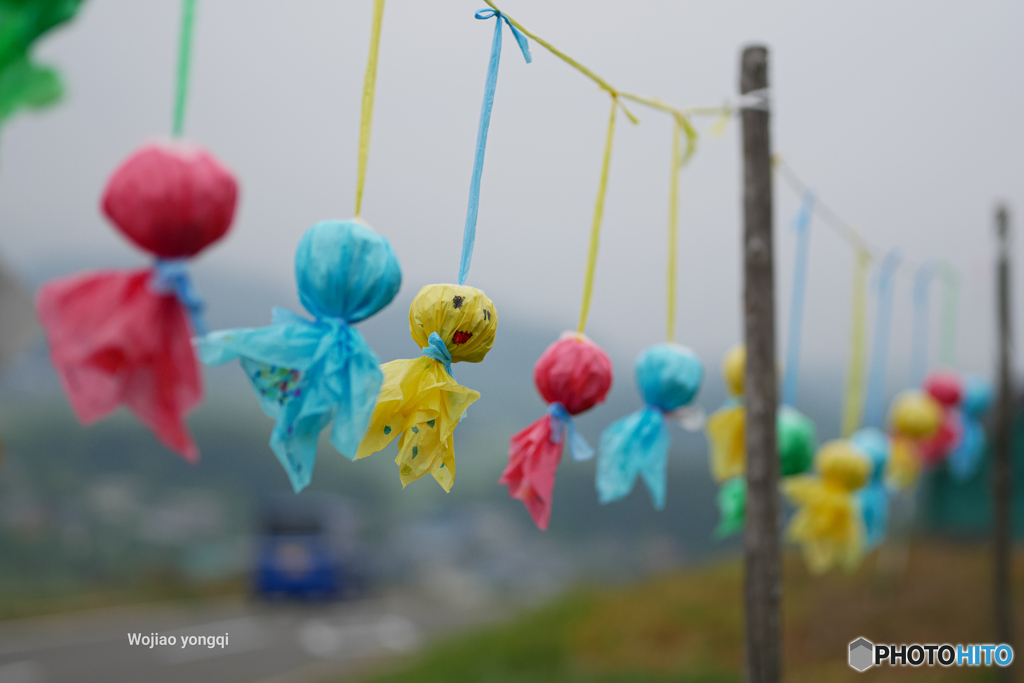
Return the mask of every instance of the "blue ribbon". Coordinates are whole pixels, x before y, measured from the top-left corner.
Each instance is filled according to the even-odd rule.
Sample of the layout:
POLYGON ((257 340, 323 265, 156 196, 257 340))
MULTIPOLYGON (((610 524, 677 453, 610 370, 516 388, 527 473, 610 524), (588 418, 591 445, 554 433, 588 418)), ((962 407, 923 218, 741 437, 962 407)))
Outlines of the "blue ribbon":
POLYGON ((884 389, 895 288, 895 274, 902 260, 902 256, 899 250, 895 248, 887 253, 880 265, 877 282, 878 296, 875 330, 866 393, 864 413, 864 425, 882 429, 884 418, 884 389))
POLYGON ((464 284, 469 271, 474 245, 480 197, 480 190, 486 144, 496 87, 502 42, 502 21, 509 26, 528 64, 532 61, 526 37, 501 12, 491 9, 483 9, 476 12, 476 19, 484 20, 496 17, 496 22, 486 81, 485 90, 479 125, 474 165, 472 174, 467 215, 464 233, 459 276, 459 285, 464 284))
POLYGON ((563 430, 568 434, 568 444, 573 460, 582 461, 593 458, 595 451, 577 430, 573 418, 560 402, 554 402, 549 407, 547 412, 551 415, 552 426, 550 439, 554 443, 561 443, 563 436, 563 430))
POLYGON ((806 288, 807 266, 809 247, 810 225, 816 197, 811 190, 806 190, 803 196, 801 207, 792 224, 792 228, 797 235, 797 249, 788 330, 787 347, 782 395, 783 404, 795 408, 798 384, 798 376, 804 303, 806 288))
POLYGON ((452 357, 446 346, 440 336, 435 332, 430 334, 428 341, 428 346, 422 348, 423 355, 438 361, 444 365, 445 369, 450 376, 454 377, 451 369, 452 357))
POLYGON ((917 268, 914 281, 914 311, 912 341, 911 374, 910 378, 911 386, 919 387, 923 381, 927 371, 929 300, 929 288, 937 270, 935 261, 927 261, 917 268))
POLYGON ((196 336, 205 336, 208 330, 203 314, 205 304, 191 280, 184 259, 177 259, 171 260, 159 259, 156 263, 153 276, 150 282, 150 286, 153 291, 163 294, 173 294, 188 312, 196 336))

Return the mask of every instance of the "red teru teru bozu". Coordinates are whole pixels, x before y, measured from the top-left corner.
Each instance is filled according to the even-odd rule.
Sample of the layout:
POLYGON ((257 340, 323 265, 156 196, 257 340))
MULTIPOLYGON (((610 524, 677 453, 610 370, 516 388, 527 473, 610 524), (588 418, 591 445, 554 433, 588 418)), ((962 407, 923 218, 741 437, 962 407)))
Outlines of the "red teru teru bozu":
POLYGON ((97 422, 123 404, 166 445, 190 462, 198 461, 198 449, 185 424, 185 415, 202 400, 202 383, 191 342, 190 324, 195 334, 204 334, 201 302, 185 270, 185 261, 225 235, 233 220, 239 190, 234 175, 209 153, 201 148, 177 143, 143 145, 114 171, 103 194, 102 210, 118 230, 139 247, 157 258, 154 267, 131 270, 107 270, 73 275, 46 283, 37 294, 37 312, 48 337, 51 359, 77 418, 84 424, 97 422))
POLYGON ((572 417, 604 401, 613 381, 612 363, 605 352, 582 334, 566 332, 540 356, 534 368, 534 380, 539 393, 550 406, 544 416, 510 438, 509 462, 498 484, 508 486, 510 496, 523 502, 536 525, 545 530, 550 522, 552 497, 556 471, 561 461, 564 445, 567 440, 574 460, 586 460, 593 457, 594 451, 577 431, 572 417))

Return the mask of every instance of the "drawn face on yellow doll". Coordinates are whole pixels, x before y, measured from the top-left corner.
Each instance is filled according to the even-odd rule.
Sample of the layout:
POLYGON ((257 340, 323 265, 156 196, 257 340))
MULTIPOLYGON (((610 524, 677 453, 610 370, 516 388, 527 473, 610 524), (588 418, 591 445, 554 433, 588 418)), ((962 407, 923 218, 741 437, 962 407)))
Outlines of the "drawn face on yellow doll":
POLYGON ((498 319, 494 304, 482 291, 472 287, 446 284, 424 286, 414 299, 410 307, 410 332, 416 343, 422 347, 427 346, 430 334, 435 332, 442 338, 454 362, 481 362, 495 342, 498 319))

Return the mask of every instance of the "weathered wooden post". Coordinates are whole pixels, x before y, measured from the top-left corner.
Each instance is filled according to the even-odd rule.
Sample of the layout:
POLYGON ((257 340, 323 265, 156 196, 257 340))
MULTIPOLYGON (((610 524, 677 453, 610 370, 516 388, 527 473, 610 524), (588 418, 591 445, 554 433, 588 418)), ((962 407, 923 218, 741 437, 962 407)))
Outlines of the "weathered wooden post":
POLYGON ((744 335, 747 353, 745 384, 747 476, 747 494, 745 532, 745 602, 746 680, 750 683, 777 683, 780 679, 780 628, 781 573, 779 495, 778 491, 779 471, 776 444, 776 410, 777 402, 774 295, 771 149, 769 132, 768 51, 764 46, 748 46, 742 53, 740 86, 745 102, 741 113, 744 163, 744 335))
MULTIPOLYGON (((1010 293, 1010 243, 1008 210, 1003 204, 996 208, 996 227, 998 238, 997 272, 998 376, 997 402, 994 425, 992 483, 993 517, 993 593, 996 643, 1012 643, 1012 608, 1010 590, 1010 574, 1012 543, 1011 516, 1011 467, 1014 406, 1010 293)), ((1006 682, 1013 681, 1013 673, 1010 668, 1000 669, 1000 680, 1006 682)))

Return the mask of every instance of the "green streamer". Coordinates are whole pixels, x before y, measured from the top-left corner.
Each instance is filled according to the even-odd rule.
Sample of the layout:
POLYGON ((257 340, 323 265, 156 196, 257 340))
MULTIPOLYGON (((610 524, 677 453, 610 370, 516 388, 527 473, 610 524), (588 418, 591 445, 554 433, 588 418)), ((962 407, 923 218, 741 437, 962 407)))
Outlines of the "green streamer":
POLYGON ((183 0, 177 76, 177 84, 174 113, 173 134, 174 138, 180 138, 183 133, 190 67, 190 62, 195 9, 195 0, 183 0))

